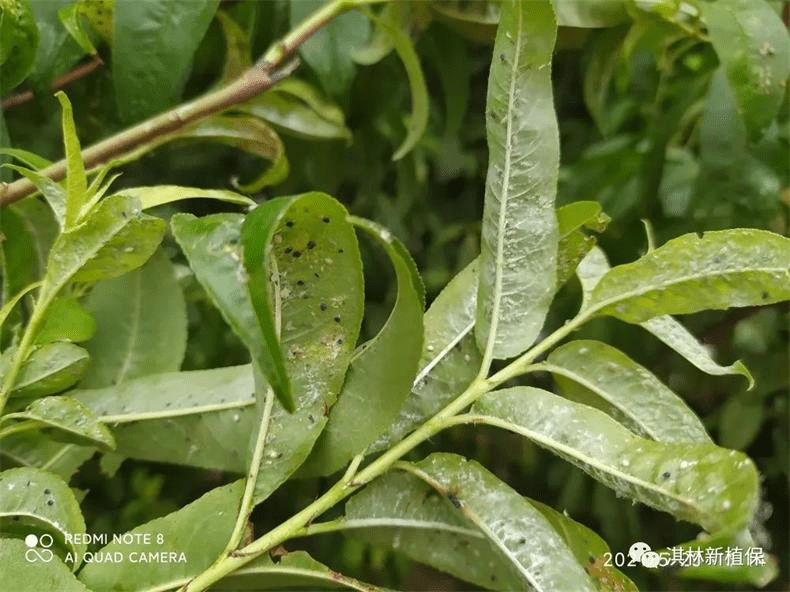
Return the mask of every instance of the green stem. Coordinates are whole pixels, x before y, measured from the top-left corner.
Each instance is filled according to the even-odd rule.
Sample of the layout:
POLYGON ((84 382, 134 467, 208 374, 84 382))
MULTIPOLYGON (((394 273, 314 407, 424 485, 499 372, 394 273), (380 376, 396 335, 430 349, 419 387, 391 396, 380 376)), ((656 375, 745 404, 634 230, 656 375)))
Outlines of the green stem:
MULTIPOLYGON (((314 519, 360 488, 386 472, 403 456, 420 444, 448 426, 467 422, 468 418, 464 415, 464 420, 455 420, 456 416, 473 403, 481 396, 503 382, 530 370, 532 361, 563 339, 591 317, 592 309, 570 321, 490 378, 486 379, 476 378, 464 392, 418 428, 355 475, 351 471, 311 504, 261 537, 232 555, 222 558, 182 588, 182 592, 196 592, 204 590, 219 580, 272 548, 293 537, 316 532, 307 527, 314 519)), ((327 531, 335 528, 327 526, 327 531)))
POLYGON ((54 295, 48 293, 46 286, 43 286, 41 292, 40 299, 37 301, 17 350, 14 355, 10 366, 5 376, 0 394, 0 415, 1 415, 16 381, 22 365, 27 358, 37 331, 45 317, 46 312, 54 297, 54 295))

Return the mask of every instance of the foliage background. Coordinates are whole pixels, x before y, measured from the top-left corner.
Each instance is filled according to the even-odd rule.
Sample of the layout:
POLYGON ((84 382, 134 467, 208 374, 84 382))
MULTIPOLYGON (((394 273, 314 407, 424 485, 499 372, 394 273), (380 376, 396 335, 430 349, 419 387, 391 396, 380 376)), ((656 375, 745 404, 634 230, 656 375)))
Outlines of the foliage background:
MULTIPOLYGON (((642 220, 648 220, 658 244, 683 232, 738 227, 765 228, 787 235, 790 194, 787 99, 765 135, 751 137, 717 76, 718 61, 709 44, 674 35, 670 24, 656 20, 599 30, 562 29, 553 69, 562 151, 558 205, 580 200, 598 200, 613 220, 600 241, 614 264, 633 260, 648 248, 642 220)), ((341 107, 352 138, 323 141, 280 133, 291 169, 285 181, 256 193, 256 200, 313 190, 324 190, 344 202, 353 214, 369 217, 392 229, 411 251, 424 278, 429 300, 477 254, 487 159, 485 136, 485 96, 493 35, 482 26, 471 33, 435 16, 424 2, 409 5, 409 29, 426 76, 430 99, 427 131, 413 151, 396 162, 391 157, 405 136, 411 97, 402 64, 392 51, 370 66, 356 64, 350 56, 367 46, 371 28, 360 14, 347 15, 333 25, 340 32, 327 41, 330 55, 315 57, 306 46, 296 75, 341 107)), ((764 475, 764 543, 779 560, 781 575, 769 589, 788 590, 788 305, 704 313, 683 320, 714 352, 718 361, 744 360, 758 383, 752 392, 741 377, 712 378, 699 372, 638 328, 606 317, 591 324, 578 337, 605 340, 649 368, 686 399, 721 445, 746 451, 764 475)), ((602 534, 614 551, 624 551, 641 539, 656 548, 694 537, 695 530, 664 515, 624 501, 574 468, 516 436, 481 428, 454 428, 430 443, 430 449, 451 450, 479 460, 520 492, 562 510, 602 534)), ((229 477, 129 459, 113 474, 110 461, 94 459, 80 469, 74 484, 86 492, 84 509, 89 532, 122 531, 177 509, 229 477)), ((60 109, 46 87, 80 60, 84 52, 71 38, 55 35, 55 25, 41 36, 34 74, 13 93, 32 90, 34 97, 3 112, 11 144, 54 160, 61 157, 60 109)), ((228 188, 233 178, 251 179, 260 173, 261 159, 230 147, 203 143, 161 148, 125 168, 115 187, 166 184, 228 188)), ((409 589, 464 589, 462 584, 389 553, 335 534, 303 542, 316 558, 341 571, 377 583, 409 589)), ((111 135, 142 116, 119 112, 113 82, 114 50, 97 35, 93 38, 106 64, 68 86, 83 146, 111 135)), ((209 368, 245 362, 246 351, 195 283, 185 282, 189 333, 184 369, 209 368)), ((227 1, 220 8, 248 33, 255 57, 320 2, 274 0, 265 2, 227 1)), ((225 39, 219 19, 212 20, 171 105, 211 89, 226 61, 225 39)), ((311 501, 324 484, 308 480, 290 482, 255 511, 256 532, 263 532, 311 501)), ((386 316, 394 289, 382 274, 368 275, 365 337, 373 335, 386 316)), ((718 589, 715 585, 690 582, 625 569, 642 589, 718 589)), ((562 318, 578 304, 579 287, 571 282, 556 303, 551 317, 562 318)), ((58 9, 70 2, 33 0, 36 18, 55 23, 58 9)), ((199 214, 228 208, 212 202, 195 201, 179 208, 199 214)), ((471 15, 485 15, 485 2, 449 3, 471 15)), ((365 251, 365 267, 389 268, 375 252, 365 251)), ((176 208, 162 207, 159 215, 170 216, 176 208)))

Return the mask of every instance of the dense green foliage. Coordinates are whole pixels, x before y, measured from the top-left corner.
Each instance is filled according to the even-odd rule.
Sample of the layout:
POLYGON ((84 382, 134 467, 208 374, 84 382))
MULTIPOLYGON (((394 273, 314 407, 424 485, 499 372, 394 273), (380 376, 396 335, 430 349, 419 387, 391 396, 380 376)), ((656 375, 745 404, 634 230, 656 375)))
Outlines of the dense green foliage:
POLYGON ((788 404, 790 145, 788 4, 769 0, 511 0, 495 1, 250 0, 0 0, 0 276, 0 589, 84 591, 322 589, 426 589, 583 590, 788 588, 788 404), (708 562, 717 549, 742 549, 744 565, 708 562), (700 550, 701 565, 672 563, 683 548, 700 550), (640 540, 659 553, 632 560, 628 549, 640 540), (749 548, 767 551, 764 565, 746 560, 749 548))

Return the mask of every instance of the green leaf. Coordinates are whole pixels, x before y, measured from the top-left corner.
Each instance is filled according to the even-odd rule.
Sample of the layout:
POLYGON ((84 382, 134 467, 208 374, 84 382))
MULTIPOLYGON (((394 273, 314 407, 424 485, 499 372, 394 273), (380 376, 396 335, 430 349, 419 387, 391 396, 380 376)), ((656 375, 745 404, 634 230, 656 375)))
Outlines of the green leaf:
POLYGON ((80 539, 71 535, 82 535, 86 532, 85 523, 78 503, 68 485, 58 477, 41 469, 23 467, 6 470, 0 473, 0 516, 5 532, 17 536, 24 537, 29 534, 49 534, 53 539, 52 551, 62 558, 65 551, 72 554, 71 560, 67 562, 74 571, 81 563, 86 544, 73 542, 80 539))
POLYGON ((503 6, 489 79, 486 113, 489 160, 482 228, 481 266, 477 306, 476 336, 478 344, 486 353, 485 359, 516 356, 533 343, 544 322, 556 286, 557 224, 554 208, 559 160, 559 139, 552 95, 551 60, 556 34, 556 24, 549 0, 525 3, 508 0, 503 6))
POLYGON ((329 140, 336 139, 351 140, 351 132, 346 126, 344 113, 336 104, 330 101, 307 82, 294 78, 286 78, 264 93, 238 106, 237 110, 244 112, 269 122, 282 131, 300 137, 315 140, 329 140))
POLYGON ((49 307, 43 325, 34 338, 34 344, 41 345, 55 341, 65 340, 75 342, 87 341, 93 336, 96 330, 96 323, 91 313, 81 306, 75 298, 56 298, 49 307))
POLYGON ((542 513, 544 517, 569 547, 580 564, 584 565, 585 569, 593 580, 598 590, 616 592, 637 592, 638 590, 632 581, 609 562, 607 566, 607 555, 611 556, 611 552, 605 541, 594 531, 568 517, 566 513, 561 513, 546 505, 530 499, 529 504, 542 513))
POLYGON ((165 462, 238 473, 244 473, 248 465, 246 454, 249 438, 256 421, 254 390, 251 367, 247 365, 198 371, 165 373, 147 376, 102 389, 79 390, 71 391, 69 395, 86 406, 104 423, 112 427, 116 442, 116 451, 127 457, 158 462, 165 462))
POLYGON ((23 149, 2 147, 4 148, 0 148, 0 155, 6 155, 11 156, 25 165, 37 171, 50 166, 52 162, 32 152, 23 149))
POLYGON ((644 328, 699 369, 708 374, 716 376, 740 374, 748 380, 750 390, 754 385, 754 379, 746 366, 740 360, 728 366, 722 366, 714 361, 708 348, 697 340, 684 326, 670 316, 662 316, 652 318, 640 324, 644 328))
POLYGON ((681 442, 667 443, 644 439, 634 434, 602 412, 584 405, 568 401, 551 393, 533 387, 516 387, 487 393, 473 407, 469 420, 490 424, 521 434, 580 468, 619 494, 671 514, 677 518, 699 524, 709 532, 727 531, 734 532, 749 524, 757 507, 758 497, 758 475, 753 463, 744 454, 720 448, 712 444, 681 442))
POLYGON ((481 356, 476 344, 473 331, 474 327, 478 278, 477 273, 479 262, 477 258, 450 281, 444 289, 435 299, 424 316, 425 335, 417 375, 414 380, 411 392, 404 403, 398 416, 386 432, 369 447, 369 451, 374 452, 388 448, 441 409, 460 394, 474 379, 480 366, 481 356))
POLYGON ((585 309, 587 314, 610 315, 630 323, 638 323, 654 317, 669 314, 687 314, 708 309, 723 309, 735 306, 765 305, 790 299, 790 239, 762 230, 736 229, 704 233, 704 237, 688 234, 672 240, 634 262, 613 268, 601 278, 591 293, 585 309))
POLYGON ((438 494, 432 487, 413 475, 397 471, 379 477, 346 503, 344 523, 347 535, 375 545, 392 548, 412 559, 433 567, 484 588, 519 590, 523 588, 521 579, 512 573, 507 560, 489 540, 443 496, 438 494))
POLYGON ((216 17, 222 28, 225 40, 225 56, 222 74, 217 84, 221 87, 235 80, 252 66, 250 41, 247 32, 226 12, 222 10, 217 10, 216 17))
POLYGON ((86 54, 95 55, 97 51, 88 33, 83 25, 82 14, 83 10, 82 8, 87 2, 81 1, 72 5, 63 7, 58 13, 63 26, 68 32, 71 37, 86 54))
POLYGON ((562 345, 549 355, 546 369, 552 373, 566 397, 602 410, 637 434, 662 442, 712 442, 701 421, 682 399, 661 382, 656 376, 620 351, 604 343, 590 340, 578 340, 562 345))
POLYGON ((367 12, 368 17, 376 24, 377 28, 388 36, 394 48, 404 65, 409 83, 412 105, 412 111, 409 121, 407 135, 393 156, 393 160, 399 160, 411 151, 425 132, 427 126, 429 113, 429 100, 427 87, 418 56, 408 35, 397 25, 375 16, 372 12, 367 12))
POLYGON ((91 589, 96 591, 135 592, 142 590, 162 590, 180 587, 207 568, 220 555, 231 536, 243 487, 241 480, 210 491, 195 501, 172 513, 139 526, 129 531, 136 542, 111 542, 97 551, 97 555, 120 553, 122 561, 118 563, 104 562, 89 562, 79 574, 79 579, 91 589), (154 556, 141 570, 140 558, 154 556))
POLYGON ((261 362, 261 369, 287 410, 295 400, 297 407, 322 399, 331 405, 340 389, 359 332, 363 303, 361 261, 356 237, 344 206, 325 194, 314 192, 298 196, 271 200, 260 205, 247 216, 242 231, 245 267, 249 276, 249 291, 259 322, 272 356, 282 348, 292 386, 293 398, 284 389, 283 369, 276 374, 261 362), (282 330, 279 341, 274 331, 274 320, 271 299, 278 299, 281 307, 282 330), (323 372, 316 376, 315 365, 321 366, 323 372), (277 273, 272 284, 270 273, 277 273))
POLYGON ((74 122, 71 104, 64 92, 60 91, 55 94, 61 105, 62 111, 62 128, 67 166, 66 187, 66 195, 65 230, 70 230, 76 225, 81 209, 87 198, 87 179, 81 153, 81 149, 74 122))
POLYGON ((397 285, 396 299, 389 317, 377 335, 359 348, 349 368, 338 400, 331 410, 327 424, 304 468, 307 474, 327 475, 333 473, 362 451, 388 428, 397 417, 411 389, 418 367, 424 332, 423 322, 424 290, 417 268, 403 244, 386 229, 370 221, 354 218, 354 224, 374 238, 385 250, 395 270, 397 285))
POLYGON ((39 43, 30 77, 31 82, 39 89, 44 89, 58 76, 69 70, 86 54, 71 37, 63 25, 58 12, 65 7, 74 4, 74 0, 31 0, 32 6, 39 35, 39 43))
POLYGON ((95 388, 114 385, 140 376, 178 370, 183 360, 187 338, 186 306, 182 290, 176 279, 173 266, 164 250, 160 249, 140 268, 120 277, 98 283, 90 293, 86 305, 96 319, 98 329, 95 336, 85 345, 93 361, 80 382, 82 388, 95 388))
POLYGON ((137 121, 165 110, 178 100, 193 55, 210 24, 218 4, 218 0, 155 0, 144 2, 133 0, 117 0, 114 5, 112 67, 116 99, 121 116, 126 121, 137 121))
POLYGON ((35 550, 28 547, 24 541, 16 539, 0 538, 0 562, 3 566, 0 576, 0 589, 11 590, 18 592, 39 592, 43 590, 56 590, 60 592, 92 592, 79 582, 69 569, 60 559, 49 554, 50 550, 34 544, 35 550))
POLYGON ((95 452, 95 448, 57 442, 40 433, 34 432, 23 432, 10 435, 3 439, 0 453, 4 456, 15 465, 23 466, 36 467, 58 476, 68 482, 82 464, 92 457, 95 452))
POLYGON ((164 221, 141 213, 139 201, 130 198, 119 196, 104 199, 83 223, 71 230, 63 233, 57 238, 50 251, 42 298, 53 296, 70 281, 91 283, 120 276, 140 266, 149 259, 159 244, 165 231, 164 221))
POLYGON ((626 8, 626 0, 552 0, 552 4, 556 14, 557 21, 560 26, 571 27, 590 28, 611 27, 628 21, 629 17, 626 8))
POLYGON ((414 465, 415 474, 439 491, 471 522, 477 526, 505 560, 507 571, 499 575, 500 580, 507 576, 508 582, 517 582, 508 589, 551 590, 597 590, 590 578, 563 539, 541 513, 519 494, 479 464, 454 454, 436 453, 414 465))
POLYGON ((66 191, 57 183, 45 176, 35 171, 20 166, 9 164, 2 165, 21 174, 34 184, 44 197, 49 204, 61 229, 65 228, 66 214, 66 191))
POLYGON ((5 415, 2 420, 12 419, 27 420, 38 426, 39 430, 45 430, 53 439, 78 444, 96 446, 105 450, 115 449, 115 443, 112 435, 106 426, 100 422, 90 410, 79 402, 69 396, 51 396, 35 400, 22 411, 5 415))
POLYGON ((79 380, 89 363, 90 357, 87 351, 76 345, 66 342, 56 342, 41 346, 33 351, 21 366, 20 371, 16 379, 11 395, 15 397, 38 397, 62 391, 72 386, 79 380))
MULTIPOLYGON (((30 249, 23 253, 19 253, 19 265, 23 264, 31 274, 30 280, 37 280, 42 278, 46 271, 46 264, 50 248, 58 234, 58 226, 51 211, 38 199, 32 198, 13 204, 3 211, 4 220, 10 211, 18 220, 20 229, 26 230, 30 238, 30 249)), ((3 248, 6 259, 6 265, 8 265, 8 251, 9 247, 6 243, 3 248)), ((13 239, 4 225, 2 230, 7 236, 10 243, 13 239)))
POLYGON ((571 203, 556 210, 559 238, 557 262, 557 285, 562 285, 573 275, 579 263, 596 243, 595 237, 588 237, 582 229, 590 229, 600 233, 604 231, 610 219, 607 215, 602 212, 600 203, 588 201, 580 201, 571 203))
MULTIPOLYGON (((682 325, 670 316, 665 315, 651 318, 639 324, 699 369, 711 375, 721 375, 740 374, 747 378, 750 390, 754 382, 750 372, 740 361, 728 366, 722 366, 714 361, 709 350, 703 345, 682 325)), ((595 246, 585 257, 576 270, 583 289, 583 309, 587 307, 587 302, 593 290, 600 280, 610 269, 609 263, 603 251, 595 246)))
POLYGON ((255 179, 245 184, 240 184, 234 180, 234 184, 242 191, 253 194, 266 186, 276 184, 282 181, 288 176, 289 166, 281 140, 274 130, 258 118, 242 115, 217 115, 192 125, 169 138, 165 137, 157 143, 163 143, 171 139, 184 140, 184 139, 210 141, 228 145, 272 161, 271 166, 255 179))
MULTIPOLYGON (((315 73, 324 89, 330 96, 337 97, 345 95, 349 91, 355 72, 355 66, 352 56, 353 50, 364 45, 369 35, 369 22, 360 12, 348 11, 338 16, 320 28, 304 43, 299 48, 299 54, 304 61, 315 73)), ((290 24, 292 29, 324 5, 323 0, 301 0, 289 3, 290 24)))
POLYGON ((38 31, 32 10, 30 0, 4 0, 0 5, 0 89, 4 95, 23 81, 33 67, 39 39, 38 31))
POLYGON ((776 115, 787 92, 786 86, 790 72, 790 36, 780 17, 765 0, 719 0, 700 4, 711 42, 726 71, 729 82, 750 132, 755 135, 769 125, 776 115))
POLYGON ((493 42, 497 32, 497 24, 499 20, 499 5, 492 2, 487 2, 470 4, 468 3, 460 4, 450 1, 430 2, 430 7, 436 13, 440 20, 444 22, 451 28, 464 37, 474 42, 489 45, 493 42))
POLYGON ((245 206, 254 206, 255 202, 248 197, 232 191, 213 189, 204 189, 171 185, 158 185, 153 186, 125 188, 118 194, 138 199, 143 210, 186 199, 199 198, 214 199, 228 203, 245 206))
POLYGON ((269 555, 265 554, 213 585, 211 589, 217 592, 223 591, 232 592, 293 589, 306 589, 313 590, 334 589, 355 590, 361 592, 374 592, 384 589, 363 583, 335 571, 315 560, 306 551, 295 551, 283 555, 276 564, 269 555))

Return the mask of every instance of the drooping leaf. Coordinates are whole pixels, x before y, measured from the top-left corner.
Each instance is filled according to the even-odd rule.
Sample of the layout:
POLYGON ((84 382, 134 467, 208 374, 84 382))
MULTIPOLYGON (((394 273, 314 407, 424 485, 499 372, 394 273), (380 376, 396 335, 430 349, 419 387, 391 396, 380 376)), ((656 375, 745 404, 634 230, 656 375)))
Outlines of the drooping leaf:
POLYGON ((252 66, 250 40, 246 31, 226 12, 219 9, 215 15, 221 26, 225 39, 225 56, 222 74, 219 79, 217 85, 222 86, 231 82, 237 78, 246 70, 252 66))
POLYGON ((481 356, 476 344, 473 331, 475 316, 479 261, 476 259, 450 281, 444 289, 435 299, 424 316, 425 332, 421 357, 418 366, 419 370, 413 382, 411 394, 406 398, 399 415, 386 432, 368 448, 372 452, 382 450, 402 439, 405 435, 437 412, 464 390, 478 373, 481 361, 481 356))
POLYGON ((218 0, 155 0, 144 2, 133 0, 117 0, 114 5, 112 67, 116 99, 119 111, 124 120, 131 122, 139 120, 162 111, 176 102, 189 69, 191 59, 210 23, 218 4, 218 0))
POLYGON ((91 283, 120 276, 142 265, 153 253, 161 241, 165 228, 164 222, 157 218, 142 214, 138 200, 121 196, 114 196, 103 200, 84 222, 70 231, 62 233, 53 244, 49 256, 42 298, 54 296, 68 281, 91 283))
POLYGON ((11 90, 24 80, 33 66, 39 39, 38 30, 32 9, 30 0, 4 0, 0 5, 0 88, 4 94, 11 90))
POLYGON ((187 337, 186 306, 182 290, 176 279, 172 263, 164 251, 160 249, 140 268, 120 277, 101 282, 95 286, 88 297, 86 305, 96 320, 98 329, 95 335, 85 346, 93 360, 79 384, 84 388, 96 388, 113 385, 141 376, 178 370, 184 357, 187 337))
POLYGON ((95 55, 97 51, 87 29, 83 25, 83 21, 80 7, 85 3, 84 0, 73 4, 65 6, 58 12, 62 25, 68 32, 71 37, 86 54, 95 55))
POLYGON ((708 309, 722 309, 735 306, 765 305, 790 299, 790 239, 764 230, 736 229, 704 233, 703 238, 689 233, 670 241, 634 262, 613 268, 603 276, 592 291, 585 307, 587 314, 610 315, 630 323, 638 323, 654 317, 669 314, 687 314, 708 309))
POLYGON ((112 434, 104 424, 100 422, 88 408, 71 397, 65 396, 52 396, 36 399, 22 411, 5 415, 3 419, 25 420, 38 426, 38 430, 43 430, 54 439, 84 445, 95 446, 107 450, 115 448, 115 444, 112 434))
POLYGON ((0 573, 0 589, 18 592, 38 592, 42 590, 56 590, 60 592, 90 592, 84 585, 80 583, 59 557, 51 555, 51 550, 34 544, 32 549, 22 540, 11 538, 0 538, 0 564, 4 565, 0 573))
POLYGON ((713 376, 740 374, 748 380, 750 390, 754 384, 754 380, 748 369, 741 361, 737 361, 730 365, 724 366, 715 362, 711 356, 709 349, 702 344, 681 324, 670 316, 658 316, 639 324, 699 369, 713 376))
POLYGON ((561 590, 596 590, 594 584, 562 537, 538 510, 519 494, 479 464, 454 454, 435 453, 415 465, 415 473, 439 491, 472 523, 476 525, 505 561, 508 571, 499 575, 500 580, 505 578, 518 584, 507 589, 524 589, 540 591, 561 590))
POLYGON ((327 99, 315 88, 305 81, 294 78, 288 78, 280 82, 264 93, 240 105, 237 110, 253 115, 270 123, 283 132, 313 140, 351 139, 351 132, 346 126, 344 113, 338 106, 327 99))
POLYGON ((490 74, 486 112, 489 160, 482 228, 481 264, 477 308, 476 336, 479 347, 495 358, 508 358, 520 353, 533 343, 543 323, 556 286, 557 225, 554 207, 559 159, 559 141, 551 85, 551 60, 556 34, 556 24, 549 0, 528 3, 508 1, 503 4, 490 74))
POLYGON ((507 561, 477 527, 456 510, 450 502, 429 485, 413 475, 397 471, 379 477, 345 504, 345 534, 375 545, 389 547, 411 558, 481 587, 499 589, 521 589, 519 578, 512 574, 507 561))
POLYGON ((0 155, 7 155, 12 157, 28 167, 38 171, 52 164, 51 161, 27 150, 18 148, 2 147, 0 150, 0 155))
POLYGON ((89 340, 94 335, 96 328, 96 323, 91 313, 81 306, 75 298, 56 298, 48 309, 46 318, 43 325, 34 338, 34 344, 41 345, 55 341, 65 340, 78 343, 89 340))
POLYGON ((71 535, 82 535, 86 532, 85 523, 79 505, 68 485, 60 478, 48 472, 34 468, 22 467, 6 470, 0 473, 0 520, 2 520, 4 532, 17 536, 49 534, 54 540, 51 550, 62 558, 65 552, 72 553, 74 560, 67 562, 74 571, 80 564, 87 545, 71 535))
MULTIPOLYGON (((355 65, 351 56, 354 48, 362 47, 369 35, 369 24, 367 19, 358 11, 348 11, 335 18, 316 32, 304 43, 299 48, 299 54, 304 61, 316 74, 324 89, 330 96, 337 97, 342 96, 348 92, 355 73, 355 65)), ((289 4, 290 26, 294 28, 323 6, 322 0, 301 0, 289 4)))
POLYGON ((588 201, 580 201, 558 208, 557 212, 558 232, 559 239, 557 261, 557 285, 562 285, 573 275, 579 263, 596 243, 595 238, 587 236, 582 229, 590 229, 599 233, 604 231, 610 219, 607 215, 602 212, 600 203, 588 201))
POLYGON ((247 216, 242 229, 245 268, 249 276, 249 291, 260 327, 272 357, 281 347, 292 385, 293 398, 284 387, 284 366, 275 375, 273 362, 260 367, 286 409, 297 407, 322 399, 331 405, 338 393, 358 335, 362 312, 362 273, 357 240, 344 207, 326 194, 313 192, 297 196, 272 200, 260 205, 247 216), (280 299, 282 326, 279 340, 274 330, 272 299, 280 299), (322 365, 321 372, 317 371, 315 364, 322 365))
POLYGON ((21 367, 11 393, 12 397, 38 397, 62 391, 72 386, 79 380, 89 363, 90 357, 87 351, 76 345, 66 342, 56 342, 44 345, 34 350, 24 362, 21 367))
POLYGON ((172 513, 148 522, 129 531, 134 538, 134 542, 111 542, 96 552, 104 556, 118 552, 122 558, 121 563, 99 562, 89 562, 79 574, 79 580, 93 590, 112 590, 116 592, 135 592, 141 590, 167 589, 180 587, 207 568, 220 555, 231 536, 243 488, 241 480, 213 489, 195 501, 172 513), (149 557, 148 553, 165 553, 154 557, 167 558, 148 562, 142 570, 140 556, 149 557))
POLYGON ((404 245, 386 229, 370 221, 354 218, 354 224, 374 238, 379 245, 383 247, 394 267, 397 285, 396 299, 389 317, 377 335, 360 347, 350 365, 337 403, 332 407, 326 427, 305 464, 304 471, 309 474, 331 474, 360 453, 389 427, 397 417, 405 400, 409 394, 417 371, 424 331, 423 323, 424 289, 416 267, 404 245))
POLYGON ((228 203, 244 206, 254 206, 255 202, 248 197, 232 191, 213 189, 204 189, 170 185, 159 185, 140 187, 124 188, 119 194, 135 198, 139 200, 143 210, 186 199, 199 198, 214 199, 228 203))
POLYGON ((79 13, 87 20, 93 30, 106 42, 110 45, 112 44, 114 9, 115 0, 81 0, 78 4, 79 13))
POLYGON ((637 434, 662 442, 712 442, 701 421, 682 399, 661 382, 654 374, 632 360, 622 352, 604 343, 590 340, 577 340, 560 346, 549 355, 547 368, 554 376, 566 397, 602 410, 637 434))
POLYGON ((748 128, 753 135, 758 134, 773 120, 787 91, 786 87, 790 71, 790 36, 786 27, 769 3, 764 0, 721 0, 716 2, 707 2, 700 5, 712 44, 726 71, 728 79, 748 128))
POLYGON ((281 182, 288 176, 289 166, 281 140, 275 131, 259 118, 242 115, 216 115, 192 125, 168 138, 163 138, 161 143, 171 140, 196 140, 216 142, 237 148, 271 161, 272 165, 251 181, 241 184, 233 180, 239 190, 249 193, 260 191, 263 187, 281 182))
POLYGON ((384 589, 363 583, 335 571, 315 560, 306 551, 296 551, 285 554, 275 563, 269 555, 265 554, 213 585, 211 590, 230 592, 261 590, 305 589, 314 590, 334 589, 353 590, 360 592, 375 592, 384 589))
POLYGON ((393 160, 399 160, 413 149, 425 131, 428 122, 429 108, 428 90, 418 56, 410 39, 397 24, 387 21, 368 12, 368 17, 376 24, 377 28, 389 37, 394 48, 405 67, 410 89, 412 105, 412 112, 409 120, 407 135, 393 156, 393 160))
MULTIPOLYGON (((669 315, 662 315, 643 321, 640 325, 699 369, 713 376, 735 374, 741 374, 749 380, 750 389, 753 383, 753 378, 747 368, 739 361, 727 366, 719 365, 712 357, 710 351, 697 340, 686 328, 669 315)), ((594 247, 579 264, 577 271, 583 290, 583 309, 587 307, 587 303, 595 287, 603 276, 610 270, 608 260, 601 249, 594 247)))
POLYGON ((712 444, 683 442, 667 443, 640 438, 602 412, 582 404, 574 403, 542 390, 530 387, 515 387, 486 394, 473 406, 470 420, 483 422, 521 434, 575 465, 618 493, 684 520, 699 524, 709 532, 738 531, 750 522, 758 501, 758 475, 753 463, 741 453, 720 448, 712 444))
POLYGON ((66 209, 66 191, 57 183, 45 176, 31 169, 11 164, 2 165, 19 173, 28 179, 42 194, 49 204, 61 229, 65 229, 66 209))

